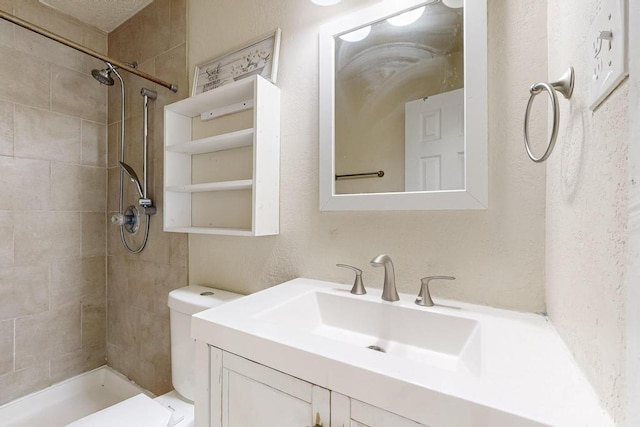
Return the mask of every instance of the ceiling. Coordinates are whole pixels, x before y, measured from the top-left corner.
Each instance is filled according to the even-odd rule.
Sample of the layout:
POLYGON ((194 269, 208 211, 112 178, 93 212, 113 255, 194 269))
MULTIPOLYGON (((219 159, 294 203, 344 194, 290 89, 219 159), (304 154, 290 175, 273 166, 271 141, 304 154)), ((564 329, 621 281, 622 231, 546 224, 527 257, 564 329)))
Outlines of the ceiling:
POLYGON ((112 31, 153 1, 154 0, 40 0, 41 3, 88 24, 92 25, 107 33, 112 31))

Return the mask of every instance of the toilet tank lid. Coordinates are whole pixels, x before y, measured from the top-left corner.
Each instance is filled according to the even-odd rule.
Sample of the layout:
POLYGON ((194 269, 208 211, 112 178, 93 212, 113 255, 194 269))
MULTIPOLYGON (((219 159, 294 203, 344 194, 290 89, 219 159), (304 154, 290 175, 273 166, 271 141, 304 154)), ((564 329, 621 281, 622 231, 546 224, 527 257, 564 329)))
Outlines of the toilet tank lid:
POLYGON ((191 285, 170 291, 167 302, 170 309, 175 310, 181 313, 191 315, 196 313, 231 301, 242 297, 242 295, 227 291, 198 285, 191 285))

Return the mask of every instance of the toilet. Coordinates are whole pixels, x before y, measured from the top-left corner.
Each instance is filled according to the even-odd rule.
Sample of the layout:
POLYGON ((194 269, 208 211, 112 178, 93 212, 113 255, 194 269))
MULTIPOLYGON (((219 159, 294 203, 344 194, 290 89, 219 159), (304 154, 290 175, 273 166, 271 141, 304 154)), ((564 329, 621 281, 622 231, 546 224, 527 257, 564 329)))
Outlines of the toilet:
POLYGON ((172 383, 175 389, 153 400, 144 394, 140 394, 69 424, 74 427, 108 427, 116 425, 122 427, 194 427, 195 370, 194 372, 195 342, 190 336, 191 316, 201 311, 221 305, 241 297, 239 294, 203 286, 191 285, 171 291, 168 297, 168 304, 170 311, 171 354, 172 364, 172 383))

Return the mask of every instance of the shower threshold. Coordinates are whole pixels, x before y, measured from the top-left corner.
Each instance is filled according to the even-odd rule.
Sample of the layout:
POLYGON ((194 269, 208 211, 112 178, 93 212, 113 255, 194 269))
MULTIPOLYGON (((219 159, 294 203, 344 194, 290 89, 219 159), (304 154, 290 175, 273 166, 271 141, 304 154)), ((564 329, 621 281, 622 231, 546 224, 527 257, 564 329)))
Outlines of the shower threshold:
POLYGON ((141 393, 154 397, 154 395, 131 382, 122 375, 105 365, 89 372, 82 374, 8 403, 0 407, 0 427, 31 427, 35 426, 62 427, 83 417, 141 393))

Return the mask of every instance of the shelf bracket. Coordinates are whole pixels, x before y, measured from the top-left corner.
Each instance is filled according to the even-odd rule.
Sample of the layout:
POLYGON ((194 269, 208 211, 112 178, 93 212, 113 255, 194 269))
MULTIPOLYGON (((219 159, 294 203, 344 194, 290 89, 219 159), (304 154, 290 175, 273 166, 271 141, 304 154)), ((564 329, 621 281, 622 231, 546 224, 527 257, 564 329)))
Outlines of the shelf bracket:
POLYGON ((254 102, 252 99, 244 101, 234 104, 228 105, 215 109, 207 111, 201 113, 201 120, 206 121, 210 120, 226 115, 250 109, 254 107, 254 102))

